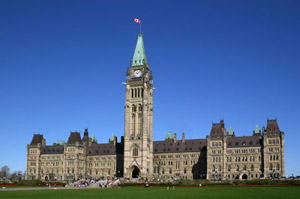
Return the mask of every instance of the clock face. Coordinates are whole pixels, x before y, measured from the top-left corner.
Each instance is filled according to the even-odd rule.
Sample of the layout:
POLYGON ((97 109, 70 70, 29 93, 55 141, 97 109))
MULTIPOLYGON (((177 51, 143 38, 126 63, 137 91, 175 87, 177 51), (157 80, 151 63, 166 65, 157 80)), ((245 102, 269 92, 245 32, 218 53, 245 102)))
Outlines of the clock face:
POLYGON ((141 70, 135 70, 134 73, 134 77, 141 77, 142 73, 141 70))

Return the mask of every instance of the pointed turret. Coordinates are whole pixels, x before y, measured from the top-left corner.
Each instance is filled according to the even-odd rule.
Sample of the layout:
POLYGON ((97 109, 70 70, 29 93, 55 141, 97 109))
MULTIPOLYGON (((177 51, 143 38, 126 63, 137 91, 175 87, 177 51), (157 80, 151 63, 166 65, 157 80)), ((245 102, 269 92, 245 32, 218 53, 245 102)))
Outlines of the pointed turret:
POLYGON ((97 143, 97 140, 93 134, 91 138, 91 139, 93 143, 97 143))
POLYGON ((115 136, 116 135, 112 134, 109 140, 111 142, 113 142, 115 138, 115 136))
POLYGON ((167 135, 165 139, 167 140, 170 139, 174 139, 173 135, 171 131, 168 131, 167 135))
POLYGON ((234 136, 234 132, 231 126, 229 128, 228 135, 234 136))
POLYGON ((259 128, 257 124, 253 132, 253 135, 260 135, 261 133, 260 129, 259 128))
POLYGON ((143 39, 143 35, 139 33, 138 38, 134 54, 131 66, 133 67, 138 66, 144 65, 144 64, 148 67, 145 51, 143 39))

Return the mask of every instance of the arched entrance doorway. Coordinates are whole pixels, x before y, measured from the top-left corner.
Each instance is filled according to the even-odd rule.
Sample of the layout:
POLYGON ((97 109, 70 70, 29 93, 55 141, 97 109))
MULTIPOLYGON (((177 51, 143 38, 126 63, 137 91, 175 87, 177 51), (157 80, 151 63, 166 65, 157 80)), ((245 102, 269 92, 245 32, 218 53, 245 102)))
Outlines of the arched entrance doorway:
POLYGON ((138 178, 139 176, 140 171, 139 170, 137 167, 134 167, 132 173, 132 178, 138 178))
POLYGON ((45 176, 45 181, 48 181, 48 176, 45 176))
POLYGON ((246 180, 247 178, 247 174, 243 174, 242 177, 243 180, 246 180))

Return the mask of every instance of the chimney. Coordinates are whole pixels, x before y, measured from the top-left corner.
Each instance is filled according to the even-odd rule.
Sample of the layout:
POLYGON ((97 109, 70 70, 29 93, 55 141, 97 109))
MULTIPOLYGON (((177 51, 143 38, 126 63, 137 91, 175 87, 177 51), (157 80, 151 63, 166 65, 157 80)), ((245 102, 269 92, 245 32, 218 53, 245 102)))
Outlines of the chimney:
POLYGON ((184 144, 185 140, 185 133, 183 131, 182 136, 182 141, 184 144))
POLYGON ((177 141, 177 135, 178 134, 174 133, 174 143, 178 142, 177 141))
POLYGON ((43 138, 42 140, 42 144, 41 144, 44 148, 46 145, 46 139, 43 138))
POLYGON ((116 145, 117 143, 117 136, 115 136, 113 144, 116 145))

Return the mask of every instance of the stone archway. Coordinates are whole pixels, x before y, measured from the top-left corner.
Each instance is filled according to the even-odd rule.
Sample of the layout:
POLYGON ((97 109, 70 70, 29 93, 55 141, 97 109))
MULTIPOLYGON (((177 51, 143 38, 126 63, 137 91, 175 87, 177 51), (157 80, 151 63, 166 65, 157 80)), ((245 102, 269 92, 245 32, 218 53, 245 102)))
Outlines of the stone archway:
POLYGON ((48 176, 45 176, 45 181, 48 181, 49 180, 48 176))
POLYGON ((140 170, 136 167, 134 165, 132 172, 132 178, 138 178, 140 175, 140 170))
POLYGON ((247 174, 243 174, 242 177, 243 180, 246 180, 248 178, 247 174))

